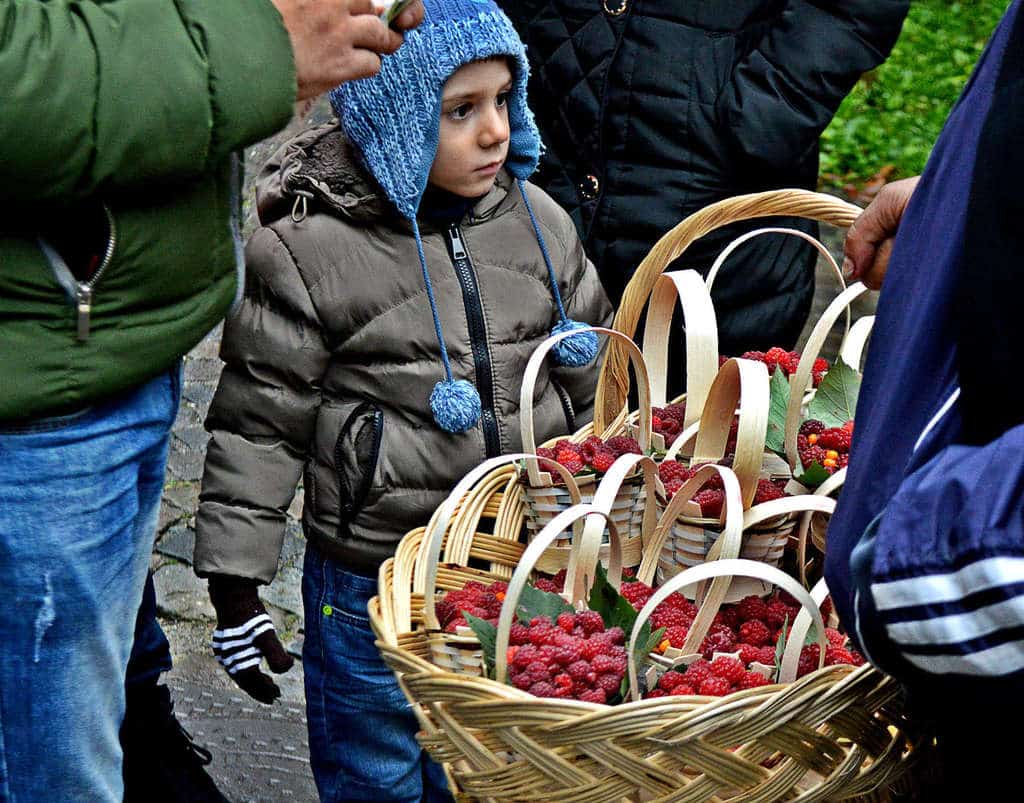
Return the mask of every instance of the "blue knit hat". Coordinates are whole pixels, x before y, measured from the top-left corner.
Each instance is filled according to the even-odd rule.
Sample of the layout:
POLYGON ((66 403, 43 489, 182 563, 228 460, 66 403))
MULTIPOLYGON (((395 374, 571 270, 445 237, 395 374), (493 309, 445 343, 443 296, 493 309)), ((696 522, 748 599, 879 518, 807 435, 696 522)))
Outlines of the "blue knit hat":
MULTIPOLYGON (((504 167, 515 178, 533 226, 547 269, 560 320, 551 334, 585 326, 566 315, 546 245, 522 184, 536 169, 541 149, 540 137, 526 98, 529 69, 524 47, 509 19, 492 0, 424 0, 425 22, 405 35, 405 42, 396 53, 384 58, 381 70, 376 76, 343 84, 330 93, 330 99, 346 137, 358 147, 365 164, 396 208, 412 225, 427 294, 430 302, 445 374, 431 394, 430 403, 436 422, 448 432, 464 432, 474 427, 481 414, 479 392, 469 381, 454 380, 416 218, 437 149, 443 87, 450 76, 465 64, 499 56, 511 57, 516 65, 509 101, 510 142, 504 167)), ((591 331, 563 340, 555 349, 556 360, 565 365, 582 366, 595 359, 598 339, 591 331)))

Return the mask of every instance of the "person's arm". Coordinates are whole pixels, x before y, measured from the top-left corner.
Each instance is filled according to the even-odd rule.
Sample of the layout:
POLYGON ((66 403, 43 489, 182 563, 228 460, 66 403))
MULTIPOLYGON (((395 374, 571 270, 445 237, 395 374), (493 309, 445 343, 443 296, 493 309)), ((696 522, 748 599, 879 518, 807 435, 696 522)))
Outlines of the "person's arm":
POLYGON ((770 25, 763 38, 734 71, 716 103, 723 136, 728 138, 744 161, 770 170, 785 170, 809 152, 860 75, 881 63, 893 48, 909 8, 909 0, 790 0, 775 22, 770 25))
POLYGON ((287 514, 313 438, 320 401, 319 387, 330 356, 318 318, 300 272, 284 243, 273 229, 261 228, 254 233, 246 248, 247 272, 245 294, 239 310, 226 320, 220 353, 225 366, 205 424, 212 436, 208 447, 196 526, 195 571, 201 576, 219 574, 246 577, 268 584, 276 574, 287 514))
POLYGON ((849 281, 860 280, 871 289, 877 290, 881 288, 892 252, 892 248, 900 222, 920 177, 918 176, 886 184, 879 193, 849 229, 844 244, 844 257, 843 271, 849 281))
POLYGON ((289 36, 270 0, 177 0, 115 0, 111 2, 8 0, 0 17, 0 82, 4 87, 4 107, 0 117, 0 202, 20 204, 80 198, 98 191, 132 188, 151 182, 189 179, 230 152, 266 136, 288 122, 295 97, 296 79, 289 36))

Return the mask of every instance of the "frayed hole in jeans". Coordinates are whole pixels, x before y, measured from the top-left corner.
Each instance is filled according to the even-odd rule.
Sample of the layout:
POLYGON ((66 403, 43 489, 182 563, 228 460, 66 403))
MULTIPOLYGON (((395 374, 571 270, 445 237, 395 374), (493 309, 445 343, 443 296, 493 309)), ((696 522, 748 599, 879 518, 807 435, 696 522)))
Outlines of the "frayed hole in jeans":
POLYGON ((46 572, 45 576, 46 592, 42 600, 42 605, 36 617, 35 624, 35 636, 34 663, 39 663, 42 641, 45 634, 56 618, 55 614, 54 599, 50 572, 46 572))

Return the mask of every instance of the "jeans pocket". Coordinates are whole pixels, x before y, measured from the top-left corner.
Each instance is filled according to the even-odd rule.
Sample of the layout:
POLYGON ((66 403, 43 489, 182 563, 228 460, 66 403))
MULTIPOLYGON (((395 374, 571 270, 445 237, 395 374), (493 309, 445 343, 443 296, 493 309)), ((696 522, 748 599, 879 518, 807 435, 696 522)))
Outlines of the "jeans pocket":
POLYGON ((19 424, 12 424, 0 425, 0 435, 27 435, 51 432, 62 429, 80 421, 91 412, 94 408, 90 406, 64 415, 41 418, 29 420, 19 424))

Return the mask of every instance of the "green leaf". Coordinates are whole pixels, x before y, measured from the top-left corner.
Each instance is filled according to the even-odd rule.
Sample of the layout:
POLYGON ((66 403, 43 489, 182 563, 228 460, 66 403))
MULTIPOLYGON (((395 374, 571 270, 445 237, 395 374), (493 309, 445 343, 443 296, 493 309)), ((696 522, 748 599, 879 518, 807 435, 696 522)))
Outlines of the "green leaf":
POLYGON ((496 650, 497 630, 496 626, 487 621, 463 612, 463 616, 481 644, 484 660, 484 669, 486 676, 493 677, 494 671, 496 650))
POLYGON ((628 601, 618 593, 608 581, 606 571, 602 565, 598 564, 588 603, 588 608, 599 613, 604 621, 606 628, 619 627, 624 631, 628 640, 638 613, 628 601))
POLYGON ((806 487, 813 489, 817 487, 832 475, 820 464, 816 460, 800 472, 793 475, 795 479, 806 487))
POLYGON ((790 394, 789 380, 781 369, 776 368, 770 383, 770 405, 766 441, 766 448, 780 455, 785 456, 785 427, 790 394))
POLYGON ((809 418, 820 420, 828 427, 840 427, 854 417, 861 381, 859 373, 839 359, 823 378, 809 406, 808 412, 809 418))
POLYGON ((522 623, 528 625, 531 619, 540 616, 547 616, 554 623, 559 614, 566 612, 575 613, 575 609, 559 595, 554 593, 540 590, 530 585, 525 585, 520 596, 516 611, 517 616, 522 623))
POLYGON ((788 614, 785 618, 784 623, 776 643, 775 650, 775 678, 778 679, 781 673, 782 660, 786 649, 788 625, 788 614))

